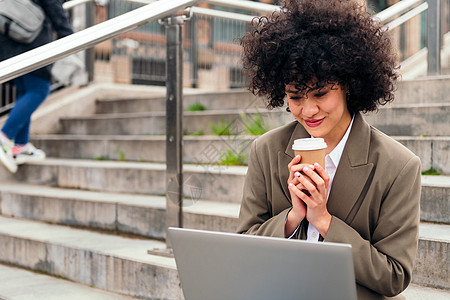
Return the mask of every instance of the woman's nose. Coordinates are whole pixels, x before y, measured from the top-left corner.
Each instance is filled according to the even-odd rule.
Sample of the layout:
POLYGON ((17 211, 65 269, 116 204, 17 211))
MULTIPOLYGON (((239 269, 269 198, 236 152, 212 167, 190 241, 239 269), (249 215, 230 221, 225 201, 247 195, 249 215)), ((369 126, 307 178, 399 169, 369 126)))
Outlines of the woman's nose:
POLYGON ((319 108, 315 102, 310 100, 311 99, 305 99, 304 104, 303 102, 302 114, 307 117, 312 117, 319 112, 319 108))

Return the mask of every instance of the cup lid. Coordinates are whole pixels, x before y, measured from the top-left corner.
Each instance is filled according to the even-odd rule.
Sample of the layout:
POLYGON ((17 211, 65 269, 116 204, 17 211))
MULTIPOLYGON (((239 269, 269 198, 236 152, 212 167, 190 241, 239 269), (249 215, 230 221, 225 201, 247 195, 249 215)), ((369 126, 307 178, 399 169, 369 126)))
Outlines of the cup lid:
POLYGON ((327 148, 327 144, 325 142, 323 138, 303 138, 301 139, 297 139, 295 140, 293 146, 292 144, 292 149, 295 150, 303 151, 316 150, 327 148))

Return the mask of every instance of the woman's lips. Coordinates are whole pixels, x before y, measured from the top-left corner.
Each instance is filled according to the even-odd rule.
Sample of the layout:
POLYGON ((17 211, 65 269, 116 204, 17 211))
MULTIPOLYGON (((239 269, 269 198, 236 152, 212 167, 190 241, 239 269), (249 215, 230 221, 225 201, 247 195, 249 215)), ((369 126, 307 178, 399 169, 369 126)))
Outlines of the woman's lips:
POLYGON ((324 118, 320 119, 312 119, 306 120, 306 119, 304 120, 307 126, 310 127, 316 127, 322 124, 322 123, 324 119, 324 118))

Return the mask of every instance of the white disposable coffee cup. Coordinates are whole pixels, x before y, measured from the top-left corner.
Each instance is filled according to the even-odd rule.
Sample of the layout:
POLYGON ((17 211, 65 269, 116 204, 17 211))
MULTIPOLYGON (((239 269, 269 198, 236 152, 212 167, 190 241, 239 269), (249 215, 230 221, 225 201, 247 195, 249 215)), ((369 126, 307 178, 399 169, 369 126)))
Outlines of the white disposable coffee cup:
POLYGON ((301 159, 300 163, 314 164, 316 162, 320 164, 324 169, 325 159, 325 152, 327 145, 323 138, 304 138, 300 139, 296 139, 291 147, 294 151, 295 155, 301 155, 301 159))

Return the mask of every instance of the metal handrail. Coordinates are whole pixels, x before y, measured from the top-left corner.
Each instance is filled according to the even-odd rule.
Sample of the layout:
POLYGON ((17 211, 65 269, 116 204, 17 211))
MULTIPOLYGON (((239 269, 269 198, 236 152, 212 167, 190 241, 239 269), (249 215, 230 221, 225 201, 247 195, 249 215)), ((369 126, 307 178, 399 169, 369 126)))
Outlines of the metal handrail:
POLYGON ((94 0, 73 0, 63 3, 63 7, 65 10, 69 10, 77 6, 91 2, 96 1, 94 0))
POLYGON ((59 59, 89 48, 95 45, 146 24, 177 12, 195 4, 200 0, 164 0, 149 4, 119 16, 55 41, 16 56, 4 61, 0 62, 0 84, 25 74, 54 62, 59 59))
POLYGON ((193 7, 189 10, 195 15, 198 15, 212 17, 217 17, 225 19, 228 19, 236 21, 250 22, 256 17, 254 16, 248 15, 230 12, 221 11, 212 9, 197 7, 193 7))
POLYGON ((428 9, 428 3, 426 2, 424 3, 423 3, 417 7, 405 13, 404 14, 385 25, 388 29, 388 30, 392 30, 392 29, 397 27, 404 23, 428 9))
MULTIPOLYGON (((404 23, 428 9, 428 3, 423 0, 403 0, 376 14, 373 18, 378 20, 390 30, 404 23), (415 7, 419 2, 425 2, 418 6, 415 7)), ((280 6, 273 5, 262 3, 257 3, 245 0, 206 0, 205 2, 211 4, 220 5, 220 6, 269 13, 280 10, 280 6)), ((198 14, 206 16, 218 17, 235 20, 250 22, 253 20, 254 16, 237 13, 231 13, 210 9, 196 7, 192 7, 192 11, 194 14, 198 14)))
MULTIPOLYGON (((262 3, 255 2, 247 0, 203 0, 200 2, 225 7, 239 9, 263 13, 268 13, 280 10, 280 6, 262 3)), ((238 21, 251 22, 255 16, 232 12, 223 11, 215 9, 206 8, 200 7, 193 7, 189 9, 191 13, 198 15, 213 17, 218 17, 238 21)), ((159 1, 157 0, 125 0, 128 2, 132 2, 140 4, 147 4, 150 2, 159 1)), ((74 1, 94 1, 92 0, 71 0, 74 1)))
MULTIPOLYGON (((70 1, 63 3, 63 8, 66 10, 68 10, 80 5, 85 4, 91 2, 98 2, 95 0, 70 0, 70 1)), ((157 1, 159 0, 127 0, 127 2, 129 2, 146 5, 157 1)))
MULTIPOLYGON (((167 0, 163 1, 141 0, 128 0, 128 1, 147 5, 127 13, 88 28, 68 36, 31 50, 4 61, 0 62, 0 84, 54 62, 60 59, 70 55, 89 48, 95 45, 146 24, 179 11, 202 1, 199 0, 167 0)), ((203 2, 228 7, 267 12, 273 11, 280 8, 278 6, 241 0, 204 0, 203 2)), ((81 4, 87 3, 94 0, 73 0, 68 2, 64 8, 69 9, 81 4)), ((222 17, 231 18, 233 13, 222 12, 222 17)), ((206 10, 196 9, 199 14, 207 14, 206 10)), ((251 17, 246 17, 248 21, 251 17)), ((208 12, 213 15, 212 11, 208 12)), ((237 17, 238 13, 233 16, 237 17)))
POLYGON ((250 11, 255 11, 265 13, 270 13, 274 11, 280 10, 280 6, 263 3, 256 2, 245 0, 209 0, 205 1, 202 2, 204 2, 215 5, 232 8, 249 10, 250 11))
MULTIPOLYGON (((428 10, 428 37, 427 46, 428 54, 427 58, 428 64, 428 75, 440 74, 441 70, 440 53, 441 46, 440 27, 440 0, 403 0, 376 14, 373 18, 380 21, 384 25, 387 30, 391 30, 402 24, 425 11, 428 10)), ((260 3, 256 3, 243 0, 209 0, 208 3, 223 6, 263 12, 272 12, 280 9, 280 7, 272 5, 260 3)), ((199 14, 227 18, 235 18, 235 19, 249 22, 254 19, 242 14, 224 15, 223 12, 219 13, 207 9, 203 9, 198 11, 199 14)))
POLYGON ((421 2, 423 2, 423 0, 403 0, 395 4, 376 14, 376 18, 378 18, 381 22, 386 23, 392 19, 393 18, 409 10, 416 5, 421 2))

